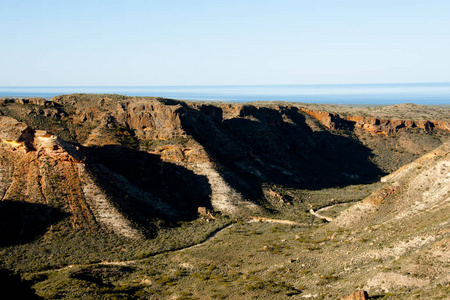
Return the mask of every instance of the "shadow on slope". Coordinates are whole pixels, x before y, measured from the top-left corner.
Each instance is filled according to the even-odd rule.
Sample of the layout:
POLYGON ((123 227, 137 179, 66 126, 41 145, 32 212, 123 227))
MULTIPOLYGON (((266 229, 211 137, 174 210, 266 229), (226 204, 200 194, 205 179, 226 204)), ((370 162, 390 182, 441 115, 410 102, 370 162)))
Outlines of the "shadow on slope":
POLYGON ((57 209, 41 204, 16 201, 5 200, 0 202, 0 246, 8 246, 27 243, 30 242, 46 233, 46 232, 50 226, 67 217, 68 214, 57 209))
POLYGON ((153 228, 156 222, 164 221, 169 222, 185 221, 197 218, 199 206, 212 208, 210 200, 211 190, 208 180, 205 176, 197 175, 183 167, 162 161, 159 156, 114 145, 87 148, 92 153, 94 158, 89 164, 96 173, 100 183, 104 188, 114 199, 122 211, 139 224, 147 228, 153 228))
POLYGON ((0 288, 2 299, 27 299, 31 300, 44 299, 36 295, 34 290, 25 282, 19 276, 8 270, 0 268, 0 288))
POLYGON ((275 109, 265 107, 243 106, 236 117, 224 119, 222 109, 218 107, 207 105, 201 105, 197 109, 185 106, 180 113, 183 126, 186 131, 202 144, 208 153, 219 165, 223 167, 221 171, 227 182, 250 199, 259 202, 263 197, 262 185, 267 184, 275 184, 298 189, 317 189, 354 184, 370 183, 378 179, 382 172, 370 159, 372 155, 371 150, 349 136, 342 134, 334 134, 327 130, 313 131, 306 122, 306 118, 296 107, 282 107, 275 109))

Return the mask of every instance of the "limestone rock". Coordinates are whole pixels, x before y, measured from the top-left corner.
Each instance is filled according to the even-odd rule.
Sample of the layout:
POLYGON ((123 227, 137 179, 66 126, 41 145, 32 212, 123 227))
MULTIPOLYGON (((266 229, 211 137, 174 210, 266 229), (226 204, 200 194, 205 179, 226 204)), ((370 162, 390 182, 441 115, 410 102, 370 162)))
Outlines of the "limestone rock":
POLYGON ((368 299, 368 295, 367 292, 360 290, 361 291, 356 291, 349 295, 350 296, 342 297, 341 300, 364 300, 368 299))

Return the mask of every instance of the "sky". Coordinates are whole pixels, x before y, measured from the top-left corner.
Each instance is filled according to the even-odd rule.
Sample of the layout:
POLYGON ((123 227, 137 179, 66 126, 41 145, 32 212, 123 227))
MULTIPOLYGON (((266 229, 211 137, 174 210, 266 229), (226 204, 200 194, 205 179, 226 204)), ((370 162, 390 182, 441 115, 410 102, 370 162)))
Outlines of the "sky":
POLYGON ((170 86, 215 85, 328 84, 427 82, 450 82, 450 0, 444 0, 257 0, 183 0, 103 0, 0 0, 0 86, 170 86))

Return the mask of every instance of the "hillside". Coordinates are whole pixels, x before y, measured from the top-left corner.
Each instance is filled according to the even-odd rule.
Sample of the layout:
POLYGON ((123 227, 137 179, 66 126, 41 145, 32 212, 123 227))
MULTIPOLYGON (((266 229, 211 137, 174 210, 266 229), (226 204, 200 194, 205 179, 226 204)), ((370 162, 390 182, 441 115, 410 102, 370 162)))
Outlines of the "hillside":
POLYGON ((44 298, 76 298, 82 293, 124 299, 185 297, 198 298, 238 293, 237 282, 242 281, 248 288, 244 298, 256 295, 272 299, 271 293, 301 297, 309 294, 332 299, 361 287, 381 297, 402 292, 412 295, 441 295, 447 291, 450 278, 438 275, 448 273, 448 227, 446 221, 449 192, 448 171, 450 126, 447 109, 406 105, 373 109, 372 114, 356 115, 357 110, 347 108, 346 112, 298 103, 217 104, 113 95, 74 94, 58 96, 50 101, 42 99, 2 99, 0 110, 0 192, 0 236, 3 267, 16 272, 44 298), (325 226, 319 214, 325 214, 334 221, 325 226), (235 249, 234 255, 222 256, 231 243, 235 249), (284 219, 286 226, 263 221, 284 219), (204 281, 196 290, 188 283, 204 281), (216 266, 210 271, 201 270, 206 265, 216 266), (226 284, 216 287, 219 276, 226 284), (286 267, 291 275, 280 275, 286 267), (405 119, 397 118, 404 111, 405 119), (249 218, 260 222, 247 223, 249 218), (285 267, 286 256, 291 264, 285 267), (427 267, 435 258, 438 262, 427 267), (388 112, 396 112, 391 119, 388 112))

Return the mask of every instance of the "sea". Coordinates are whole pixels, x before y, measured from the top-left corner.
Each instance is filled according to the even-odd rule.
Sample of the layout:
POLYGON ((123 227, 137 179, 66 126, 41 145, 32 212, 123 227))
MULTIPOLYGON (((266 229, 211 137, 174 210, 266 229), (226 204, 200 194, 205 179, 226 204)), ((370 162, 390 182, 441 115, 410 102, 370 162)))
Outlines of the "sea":
POLYGON ((450 105, 450 82, 442 82, 440 83, 400 83, 378 84, 326 84, 304 85, 249 85, 207 86, 0 86, 0 98, 14 98, 41 97, 49 99, 57 95, 76 93, 86 93, 117 94, 131 96, 150 96, 184 100, 235 102, 276 101, 331 104, 350 105, 390 105, 404 103, 411 103, 425 105, 450 105))

